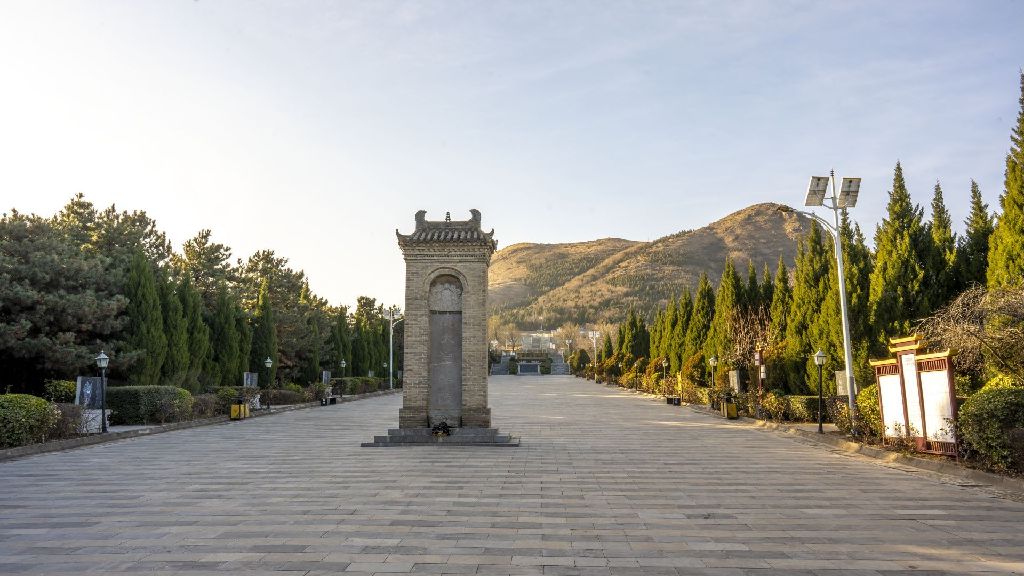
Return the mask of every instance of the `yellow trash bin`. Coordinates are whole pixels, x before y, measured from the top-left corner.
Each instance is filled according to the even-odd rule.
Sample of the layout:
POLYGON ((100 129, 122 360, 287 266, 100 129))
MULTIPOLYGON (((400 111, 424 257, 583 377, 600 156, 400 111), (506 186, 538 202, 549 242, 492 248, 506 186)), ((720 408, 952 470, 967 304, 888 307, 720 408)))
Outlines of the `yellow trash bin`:
POLYGON ((236 398, 235 402, 230 405, 230 420, 242 420, 249 416, 249 407, 243 398, 236 398))

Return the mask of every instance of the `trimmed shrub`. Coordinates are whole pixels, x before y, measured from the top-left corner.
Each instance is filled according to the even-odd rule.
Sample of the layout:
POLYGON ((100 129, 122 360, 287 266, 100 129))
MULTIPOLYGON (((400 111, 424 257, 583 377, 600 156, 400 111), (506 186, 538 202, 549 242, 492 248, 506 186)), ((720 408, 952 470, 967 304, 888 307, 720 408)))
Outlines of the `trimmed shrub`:
POLYGON ((207 394, 200 394, 193 397, 192 416, 193 419, 209 418, 220 414, 220 404, 219 399, 216 394, 209 393, 207 394))
POLYGON ((110 420, 111 424, 139 424, 175 422, 187 419, 192 415, 193 398, 187 390, 172 386, 125 386, 109 388, 107 392, 107 405, 111 409, 110 420))
POLYGON ((283 405, 300 404, 307 401, 303 392, 297 392, 290 390, 276 389, 264 390, 261 394, 261 404, 278 405, 283 405))
MULTIPOLYGON (((348 377, 340 379, 343 389, 343 395, 355 395, 377 391, 382 387, 382 383, 385 379, 373 377, 348 377)), ((342 387, 336 386, 335 393, 342 390, 342 387)))
POLYGON ((214 394, 217 400, 217 413, 222 414, 228 414, 230 407, 240 395, 244 398, 246 403, 250 403, 259 395, 263 400, 274 393, 279 393, 283 392, 282 390, 249 388, 237 386, 216 387, 214 394))
POLYGON ((959 411, 958 431, 966 445, 975 451, 986 464, 1000 470, 1024 469, 1024 462, 1020 458, 1021 447, 1017 444, 1024 439, 1020 437, 1020 430, 1024 429, 1024 387, 983 389, 969 398, 959 411))
POLYGON ((294 382, 290 382, 285 384, 281 389, 301 394, 305 391, 302 386, 294 382))
POLYGON ((763 394, 762 405, 762 416, 766 416, 773 421, 782 421, 785 417, 789 404, 785 397, 773 391, 769 391, 763 394))
MULTIPOLYGON (((818 417, 818 396, 799 396, 793 395, 787 397, 788 405, 786 412, 787 419, 796 422, 816 422, 818 417)), ((822 407, 825 412, 824 417, 824 421, 829 422, 827 407, 827 399, 823 399, 822 407)))
POLYGON ((304 389, 303 389, 302 394, 304 401, 309 402, 318 401, 328 396, 327 391, 327 386, 321 382, 314 382, 304 389))
POLYGON ((861 427, 866 427, 865 433, 877 437, 881 437, 883 433, 881 415, 879 406, 878 387, 877 383, 864 387, 857 395, 856 402, 859 419, 858 420, 861 427))
POLYGON ((56 407, 42 398, 25 394, 6 394, 0 396, 0 448, 10 448, 45 441, 49 436, 53 427, 60 417, 60 412, 56 407))
POLYGON ((74 403, 77 387, 77 382, 69 380, 49 380, 44 383, 44 397, 51 402, 59 404, 64 403, 74 403))
POLYGON ((59 412, 59 416, 53 427, 49 439, 58 440, 79 437, 85 433, 85 428, 83 424, 83 407, 72 403, 59 403, 54 405, 59 412))
POLYGON ((691 404, 696 404, 707 405, 711 403, 711 388, 697 386, 691 380, 683 380, 680 385, 680 392, 681 402, 691 404))

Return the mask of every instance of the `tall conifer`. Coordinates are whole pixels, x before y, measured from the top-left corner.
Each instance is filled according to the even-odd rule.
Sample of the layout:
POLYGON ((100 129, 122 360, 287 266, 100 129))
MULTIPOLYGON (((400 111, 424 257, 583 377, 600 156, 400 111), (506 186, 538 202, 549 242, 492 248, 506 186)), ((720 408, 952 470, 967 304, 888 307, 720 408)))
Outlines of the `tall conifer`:
POLYGON ((669 370, 673 373, 677 373, 681 370, 682 366, 685 361, 684 353, 686 332, 689 324, 693 308, 693 301, 690 290, 687 286, 684 290, 677 303, 677 309, 675 314, 676 320, 673 326, 672 333, 667 356, 669 360, 670 364, 669 370))
POLYGON ((944 203, 943 194, 940 183, 936 181, 931 206, 931 220, 928 226, 931 239, 931 252, 926 271, 926 285, 930 293, 929 306, 932 310, 942 307, 959 292, 959 278, 955 267, 957 238, 952 229, 952 222, 949 212, 944 203))
MULTIPOLYGON (((702 354, 704 344, 707 339, 715 311, 715 293, 706 274, 702 272, 698 284, 697 290, 693 300, 693 306, 687 327, 683 349, 683 363, 688 362, 691 357, 697 354, 702 354)), ((699 370, 704 370, 703 362, 699 370)))
POLYGON ((994 228, 993 218, 988 209, 988 205, 984 203, 977 183, 972 179, 971 188, 970 213, 965 221, 965 235, 961 237, 957 252, 957 265, 960 275, 961 286, 965 288, 975 284, 985 285, 987 276, 989 240, 994 228))
POLYGON ((253 332, 251 352, 251 364, 259 371, 261 386, 266 387, 273 387, 276 381, 276 376, 279 360, 275 316, 270 296, 268 279, 264 278, 261 282, 253 325, 253 332), (268 357, 272 360, 272 365, 269 371, 265 368, 265 361, 268 357))
POLYGON ((734 368, 735 342, 733 331, 733 324, 734 316, 740 309, 742 293, 744 289, 731 258, 727 257, 721 279, 716 294, 713 317, 704 347, 704 352, 706 357, 716 356, 719 361, 719 370, 724 371, 734 368))
POLYGON ((210 320, 211 332, 211 344, 213 360, 218 368, 221 386, 237 386, 241 384, 241 374, 236 373, 239 363, 239 339, 236 325, 233 300, 223 282, 218 288, 213 313, 210 320))
POLYGON ((1024 285, 1024 73, 1021 73, 1020 82, 1021 86, 1020 107, 1016 125, 1011 133, 1011 146, 1006 158, 1006 164, 1004 176, 1004 190, 1000 198, 1001 211, 991 237, 988 258, 987 280, 989 288, 1016 287, 1024 285))
POLYGON ((131 370, 128 380, 135 385, 159 385, 162 367, 167 351, 167 342, 164 330, 160 299, 157 289, 153 268, 140 250, 132 256, 125 288, 125 294, 129 300, 126 312, 129 320, 128 335, 129 348, 138 353, 138 358, 131 370))
POLYGON ((766 363, 770 388, 781 388, 786 380, 786 361, 785 348, 787 329, 787 320, 792 300, 792 293, 789 281, 789 272, 781 255, 780 255, 775 276, 772 285, 772 298, 769 311, 770 319, 768 333, 769 346, 766 356, 766 363))
POLYGON ((188 367, 183 386, 193 392, 198 392, 201 388, 204 370, 209 361, 210 353, 209 329, 203 318, 203 309, 204 305, 200 294, 192 285, 190 277, 185 274, 179 286, 178 293, 182 308, 182 313, 187 326, 188 336, 188 367))
MULTIPOLYGON (((830 254, 823 240, 821 228, 817 225, 813 225, 807 236, 799 246, 794 275, 791 306, 787 316, 786 355, 789 366, 787 381, 787 389, 792 392, 799 392, 807 389, 809 365, 814 366, 812 356, 818 349, 826 348, 829 341, 827 328, 821 320, 826 306, 826 299, 831 281, 830 273, 833 269, 829 261, 830 254)), ((813 371, 813 389, 817 389, 816 366, 813 371)))
POLYGON ((166 340, 166 354, 162 369, 163 384, 183 387, 189 367, 188 327, 181 303, 172 281, 164 275, 161 275, 159 282, 164 329, 166 340))
POLYGON ((889 338, 906 336, 910 334, 913 322, 929 313, 927 297, 923 284, 925 277, 921 262, 926 261, 927 255, 920 252, 923 214, 919 207, 913 205, 904 181, 901 165, 897 162, 894 174, 893 186, 887 207, 887 216, 875 231, 875 263, 870 279, 869 303, 873 337, 873 355, 885 354, 889 338))

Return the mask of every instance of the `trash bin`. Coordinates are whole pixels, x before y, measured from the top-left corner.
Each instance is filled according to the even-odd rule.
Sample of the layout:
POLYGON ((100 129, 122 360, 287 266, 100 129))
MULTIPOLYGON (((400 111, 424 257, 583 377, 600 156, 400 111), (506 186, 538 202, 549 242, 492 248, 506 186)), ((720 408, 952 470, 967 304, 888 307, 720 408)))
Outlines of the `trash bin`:
POLYGON ((245 398, 240 396, 235 399, 234 403, 231 404, 230 409, 230 420, 241 420, 249 416, 249 408, 248 404, 245 400, 245 398))
POLYGON ((731 392, 726 394, 721 405, 722 415, 728 419, 738 419, 737 405, 731 392))

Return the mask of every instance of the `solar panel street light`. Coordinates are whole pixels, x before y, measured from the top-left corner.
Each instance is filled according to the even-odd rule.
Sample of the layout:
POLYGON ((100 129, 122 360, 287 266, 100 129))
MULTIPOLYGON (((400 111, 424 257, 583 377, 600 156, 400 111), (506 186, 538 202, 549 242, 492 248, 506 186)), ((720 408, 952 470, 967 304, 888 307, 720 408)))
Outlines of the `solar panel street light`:
POLYGON ((856 206, 861 180, 860 178, 843 178, 839 195, 837 202, 839 208, 852 208, 856 206))
POLYGON ((805 202, 805 206, 811 207, 818 206, 822 206, 826 194, 829 181, 829 177, 824 177, 812 176, 809 185, 805 202))

